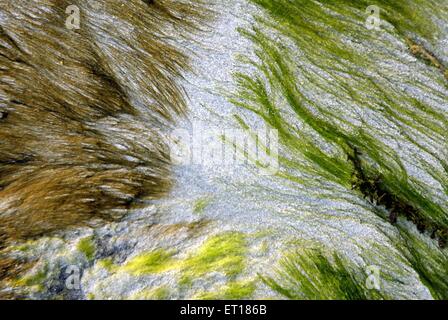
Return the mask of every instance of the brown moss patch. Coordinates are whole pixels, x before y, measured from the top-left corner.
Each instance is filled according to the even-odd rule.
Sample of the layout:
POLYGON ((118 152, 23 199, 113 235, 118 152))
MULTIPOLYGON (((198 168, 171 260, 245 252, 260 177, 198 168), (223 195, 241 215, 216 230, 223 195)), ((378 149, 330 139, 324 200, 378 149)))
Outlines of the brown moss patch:
POLYGON ((167 33, 178 32, 181 38, 198 29, 208 14, 201 1, 192 3, 172 0, 144 1, 107 1, 99 9, 91 6, 88 1, 40 0, 25 3, 8 0, 0 2, 1 17, 0 22, 0 246, 5 246, 9 240, 32 238, 69 227, 119 219, 130 209, 140 206, 143 200, 158 198, 170 188, 169 154, 160 130, 171 125, 176 116, 183 114, 186 108, 184 92, 178 81, 184 71, 190 68, 188 55, 166 37, 167 33), (63 26, 67 16, 65 9, 70 5, 79 6, 81 14, 80 29, 71 31, 63 26))
POLYGON ((408 38, 407 37, 406 41, 409 47, 411 53, 417 58, 422 60, 428 64, 438 69, 443 73, 444 77, 448 80, 448 69, 441 63, 437 57, 423 46, 424 45, 419 44, 408 38))

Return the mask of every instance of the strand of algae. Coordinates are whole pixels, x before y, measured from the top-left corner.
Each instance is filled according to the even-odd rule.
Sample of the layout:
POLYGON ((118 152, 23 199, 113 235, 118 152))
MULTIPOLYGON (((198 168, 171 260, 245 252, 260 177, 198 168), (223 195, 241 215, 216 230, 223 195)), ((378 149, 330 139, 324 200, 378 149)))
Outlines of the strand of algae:
POLYGON ((251 298, 254 293, 256 289, 256 283, 251 280, 246 281, 233 281, 229 283, 221 288, 216 292, 208 292, 200 294, 195 298, 205 300, 235 300, 246 299, 251 298))
POLYGON ((274 290, 288 298, 300 300, 304 299, 317 300, 355 300, 384 299, 389 298, 378 290, 366 288, 362 282, 368 277, 365 273, 362 281, 354 275, 359 274, 363 274, 362 270, 355 270, 349 267, 350 263, 335 253, 331 258, 327 257, 322 251, 315 249, 307 249, 302 252, 286 255, 280 263, 280 269, 275 280, 273 277, 262 277, 263 281, 274 290))

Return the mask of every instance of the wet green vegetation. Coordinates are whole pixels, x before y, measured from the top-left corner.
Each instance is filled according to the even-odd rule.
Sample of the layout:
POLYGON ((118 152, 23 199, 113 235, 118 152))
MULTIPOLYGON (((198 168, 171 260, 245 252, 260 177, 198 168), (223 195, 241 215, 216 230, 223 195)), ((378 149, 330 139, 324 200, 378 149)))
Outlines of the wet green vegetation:
POLYGON ((446 247, 448 239, 448 229, 426 218, 421 211, 404 199, 390 192, 387 186, 382 180, 381 176, 371 177, 366 175, 360 158, 361 154, 355 147, 352 155, 349 155, 349 159, 353 164, 355 170, 353 182, 353 188, 358 190, 375 205, 383 206, 389 211, 389 223, 396 224, 399 216, 403 216, 414 224, 421 233, 426 232, 430 232, 432 240, 437 238, 439 245, 442 249, 446 247))
POLYGON ((288 255, 280 262, 280 269, 276 277, 269 277, 263 278, 263 281, 273 289, 282 295, 290 299, 329 300, 355 300, 384 299, 386 298, 379 290, 366 288, 365 283, 367 276, 361 269, 353 267, 348 260, 341 258, 336 252, 331 256, 327 256, 320 249, 312 250, 309 249, 302 252, 288 255))
MULTIPOLYGON (((382 280, 398 283, 401 270, 389 256, 399 256, 401 266, 412 268, 435 299, 448 299, 448 164, 446 136, 448 121, 446 110, 437 106, 448 105, 446 93, 448 73, 440 58, 430 50, 440 35, 435 19, 448 21, 448 2, 433 0, 390 1, 384 0, 249 0, 263 10, 253 27, 239 31, 254 44, 254 58, 240 58, 252 71, 234 74, 238 90, 231 100, 237 106, 256 115, 278 131, 282 146, 280 178, 300 191, 308 189, 318 190, 315 198, 347 199, 353 207, 366 209, 388 229, 383 233, 392 243, 373 243, 374 250, 361 244, 359 257, 389 263, 382 275, 382 280), (381 30, 366 29, 367 6, 380 6, 381 30), (430 178, 422 179, 415 171, 422 172, 430 178)), ((186 112, 186 97, 179 78, 191 68, 188 55, 172 39, 183 39, 196 32, 212 16, 203 1, 191 2, 164 1, 133 1, 125 11, 120 1, 112 1, 107 9, 121 25, 136 27, 133 37, 126 38, 119 27, 109 35, 112 41, 96 38, 110 25, 97 25, 92 15, 89 28, 68 38, 65 30, 53 27, 42 33, 39 26, 49 26, 47 17, 42 16, 38 24, 21 19, 30 27, 24 31, 20 17, 26 8, 16 7, 12 0, 0 5, 5 18, 0 27, 0 40, 7 44, 0 52, 5 73, 6 111, 0 111, 0 176, 0 200, 6 213, 0 217, 0 249, 18 240, 35 239, 66 228, 89 225, 92 220, 116 221, 133 209, 140 208, 144 200, 159 199, 171 186, 169 160, 163 138, 146 124, 170 126, 186 112), (38 43, 45 44, 32 49, 33 55, 26 54, 20 47, 31 47, 38 43), (53 49, 54 38, 64 45, 62 51, 53 49), (183 33, 171 35, 171 29, 183 33)), ((202 237, 198 231, 204 220, 192 223, 187 238, 184 252, 163 242, 128 248, 113 244, 111 249, 90 236, 70 243, 70 251, 59 248, 60 258, 72 262, 72 254, 91 270, 86 270, 86 299, 123 294, 107 287, 131 279, 136 287, 124 283, 123 290, 130 299, 166 299, 193 294, 196 299, 249 299, 255 297, 260 285, 267 286, 284 298, 295 299, 393 299, 389 292, 366 288, 367 272, 337 248, 288 251, 273 272, 268 270, 255 280, 248 273, 249 242, 258 238, 257 255, 265 257, 278 247, 263 238, 268 230, 254 234, 232 231, 202 237), (210 284, 205 290, 196 288, 196 282, 210 284)), ((26 262, 20 257, 32 257, 34 248, 29 242, 3 250, 12 256, 3 258, 0 250, 0 280, 21 292, 39 293, 57 277, 42 260, 26 262)), ((198 217, 209 210, 214 198, 204 196, 187 202, 188 212, 198 217)), ((169 233, 178 233, 181 224, 158 230, 158 236, 169 239, 169 233)), ((243 115, 235 115, 237 122, 247 130, 252 130, 243 115)), ((75 0, 82 8, 90 5, 75 0)), ((347 242, 359 240, 349 235, 347 242)))
POLYGON ((48 274, 48 271, 47 264, 39 269, 35 270, 31 273, 21 278, 14 281, 13 286, 16 287, 31 287, 37 291, 41 291, 44 287, 48 274))
MULTIPOLYGON (((285 169, 277 175, 301 185, 329 188, 318 181, 324 181, 339 185, 369 202, 375 213, 395 224, 400 215, 411 221, 428 241, 437 240, 440 247, 422 250, 420 241, 404 241, 404 231, 400 231, 403 238, 397 247, 405 246, 409 254, 405 255, 436 298, 446 296, 447 281, 434 270, 444 270, 448 261, 444 249, 448 235, 448 210, 446 198, 448 191, 446 144, 447 116, 444 111, 402 87, 406 85, 425 92, 437 103, 448 101, 444 90, 446 81, 436 68, 435 61, 429 68, 419 67, 420 75, 411 82, 384 65, 404 66, 403 59, 393 52, 409 56, 416 55, 408 46, 409 39, 425 39, 432 43, 439 31, 432 22, 431 11, 447 19, 448 3, 414 1, 395 3, 387 1, 291 1, 253 0, 267 15, 258 18, 256 27, 240 32, 255 44, 256 59, 242 58, 242 61, 252 66, 256 72, 234 74, 240 90, 231 100, 234 104, 254 113, 278 131, 281 143, 287 151, 279 158, 285 169), (391 141, 409 144, 417 151, 413 163, 441 187, 434 192, 434 187, 408 172, 409 165, 391 141), (366 8, 374 3, 382 9, 382 19, 390 23, 393 28, 382 25, 381 32, 365 28, 366 8), (401 44, 388 41, 386 35, 396 38, 401 44), (431 268, 419 262, 427 259, 432 263, 431 268), (430 85, 425 79, 429 79, 439 86, 430 85), (328 97, 327 101, 320 99, 320 95, 328 97)), ((295 279, 298 289, 287 289, 272 279, 266 281, 278 291, 291 298, 381 298, 381 296, 367 296, 348 274, 343 262, 336 256, 334 267, 324 256, 312 254, 288 257, 282 264, 283 276, 295 279), (335 277, 336 281, 320 296, 315 291, 316 287, 307 281, 297 266, 309 271, 309 276, 318 278, 335 277), (325 271, 319 272, 317 266, 325 271)), ((248 126, 243 120, 238 119, 243 126, 248 126)))
POLYGON ((448 262, 448 251, 445 249, 441 249, 425 239, 425 237, 420 234, 416 234, 404 228, 400 228, 403 239, 403 243, 396 244, 420 276, 420 280, 426 285, 435 299, 448 300, 448 282, 447 278, 448 262))
POLYGON ((88 261, 92 261, 94 259, 96 250, 95 245, 94 241, 93 243, 93 238, 94 237, 90 236, 82 239, 78 242, 77 247, 78 251, 82 252, 85 256, 88 261))
POLYGON ((203 293, 195 297, 196 299, 209 300, 231 300, 250 299, 256 289, 256 285, 255 281, 249 281, 234 281, 230 282, 226 285, 221 288, 216 292, 209 292, 203 293))
POLYGON ((156 249, 158 250, 143 253, 133 258, 124 265, 123 270, 131 273, 134 275, 141 275, 154 273, 158 273, 166 271, 172 267, 173 262, 172 257, 173 253, 162 249, 156 249))
POLYGON ((243 271, 245 267, 245 257, 247 253, 247 246, 244 234, 237 232, 230 232, 218 235, 208 238, 198 251, 188 257, 182 264, 181 277, 180 284, 188 284, 195 279, 197 279, 212 271, 224 273, 229 279, 233 279, 243 271))
MULTIPOLYGON (((198 249, 188 253, 188 254, 183 260, 175 257, 176 252, 162 249, 158 249, 142 253, 130 259, 122 266, 114 265, 111 259, 104 259, 99 262, 101 266, 110 272, 126 272, 136 276, 141 276, 166 272, 172 270, 179 271, 179 284, 181 287, 190 286, 192 282, 214 272, 223 273, 229 281, 234 281, 244 270, 246 266, 247 244, 245 235, 238 232, 226 232, 209 237, 198 249)), ((230 296, 233 292, 236 296, 239 291, 247 292, 247 286, 243 286, 238 283, 234 283, 225 290, 226 296, 230 296)))

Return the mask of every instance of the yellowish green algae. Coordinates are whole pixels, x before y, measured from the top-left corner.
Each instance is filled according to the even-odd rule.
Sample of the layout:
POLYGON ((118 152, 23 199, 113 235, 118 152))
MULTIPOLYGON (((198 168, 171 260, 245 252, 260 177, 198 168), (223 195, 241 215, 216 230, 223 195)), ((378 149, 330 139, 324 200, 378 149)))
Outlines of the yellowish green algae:
POLYGON ((198 250, 183 262, 181 270, 182 276, 180 282, 182 284, 186 284, 210 272, 223 272, 227 277, 232 278, 241 273, 245 267, 245 257, 247 253, 247 249, 246 238, 244 234, 239 232, 229 232, 210 237, 198 250))
POLYGON ((133 258, 124 265, 122 270, 126 271, 134 275, 142 275, 147 274, 158 273, 166 271, 173 267, 174 260, 172 258, 173 252, 169 252, 165 250, 161 249, 156 249, 158 250, 143 253, 133 258))
POLYGON ((230 231, 207 237, 198 248, 190 251, 180 257, 178 252, 160 248, 141 253, 127 260, 123 265, 115 264, 112 258, 104 258, 97 261, 97 265, 112 274, 127 273, 137 277, 158 276, 166 272, 172 272, 177 279, 178 289, 172 288, 167 286, 153 287, 146 288, 131 295, 129 299, 141 300, 154 299, 167 299, 173 294, 177 294, 194 283, 197 279, 201 279, 214 273, 219 273, 226 277, 226 283, 216 292, 204 293, 195 298, 207 299, 213 296, 223 299, 231 299, 250 298, 257 287, 255 281, 241 281, 236 278, 244 272, 246 265, 246 256, 248 252, 247 236, 242 232, 230 231))
POLYGON ((48 268, 45 264, 45 266, 41 268, 33 273, 27 275, 22 278, 16 280, 13 286, 24 287, 31 287, 37 291, 41 291, 44 287, 45 281, 47 278, 48 268))
POLYGON ((146 289, 145 289, 131 296, 130 300, 164 300, 168 299, 170 295, 170 291, 168 287, 166 286, 162 286, 154 288, 146 289))
POLYGON ((231 300, 250 299, 253 295, 256 289, 256 281, 245 280, 243 281, 232 281, 227 284, 221 288, 216 292, 208 292, 197 295, 194 299, 207 300, 231 300))
POLYGON ((341 258, 336 252, 331 256, 329 256, 319 249, 314 250, 308 249, 294 254, 289 254, 281 261, 279 270, 276 278, 270 277, 263 278, 264 282, 273 289, 284 296, 290 299, 331 300, 352 300, 385 299, 387 297, 379 291, 375 289, 367 288, 365 282, 367 275, 362 270, 358 270, 348 260, 341 258))
POLYGON ((183 286, 191 284, 192 281, 212 272, 220 272, 227 276, 228 279, 233 279, 243 271, 246 265, 245 262, 247 251, 247 246, 246 237, 243 233, 237 232, 225 232, 208 238, 196 251, 192 252, 184 259, 178 259, 174 257, 175 252, 162 249, 157 249, 149 252, 145 252, 131 259, 122 266, 114 266, 111 260, 102 260, 100 265, 109 271, 116 271, 127 272, 137 276, 160 273, 172 270, 178 270, 180 274, 179 284, 183 286))
POLYGON ((95 300, 95 295, 92 293, 88 293, 86 296, 87 300, 95 300))
POLYGON ((12 250, 17 250, 22 252, 26 252, 32 248, 30 245, 26 244, 23 244, 16 247, 13 247, 12 250))

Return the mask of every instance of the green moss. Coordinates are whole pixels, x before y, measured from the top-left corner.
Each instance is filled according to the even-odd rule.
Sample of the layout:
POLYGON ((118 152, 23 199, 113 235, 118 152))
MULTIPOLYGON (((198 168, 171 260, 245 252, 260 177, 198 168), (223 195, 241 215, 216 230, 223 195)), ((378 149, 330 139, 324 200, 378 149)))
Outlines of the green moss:
POLYGON ((93 241, 93 236, 89 236, 80 240, 77 245, 77 249, 84 254, 88 261, 92 261, 94 259, 96 251, 95 243, 93 241))
POLYGON ((173 252, 169 252, 165 250, 161 249, 156 249, 158 250, 143 253, 133 258, 125 264, 121 269, 134 275, 140 275, 158 273, 166 271, 173 268, 173 264, 174 260, 172 258, 173 252))
POLYGON ((15 281, 14 286, 19 286, 34 287, 39 291, 43 290, 45 281, 47 278, 48 268, 49 267, 45 266, 44 267, 40 269, 35 272, 15 281))
POLYGON ((209 292, 201 294, 196 297, 197 299, 206 300, 235 300, 248 299, 252 297, 254 292, 256 289, 256 285, 254 281, 232 281, 223 287, 217 292, 209 292))
POLYGON ((208 238, 195 254, 193 254, 182 263, 182 276, 180 282, 181 285, 188 285, 193 279, 202 277, 204 275, 211 272, 222 272, 231 279, 241 273, 245 267, 245 256, 247 252, 247 247, 245 235, 239 232, 228 232, 208 238))
POLYGON ((284 296, 291 299, 330 300, 354 300, 383 299, 386 297, 377 290, 370 290, 364 287, 363 282, 368 277, 360 270, 358 270, 354 267, 349 267, 350 263, 333 253, 332 262, 323 252, 316 250, 305 250, 304 252, 287 255, 280 263, 280 269, 278 272, 278 280, 271 277, 262 278, 264 282, 274 290, 284 296), (361 273, 363 277, 356 278, 361 273))

